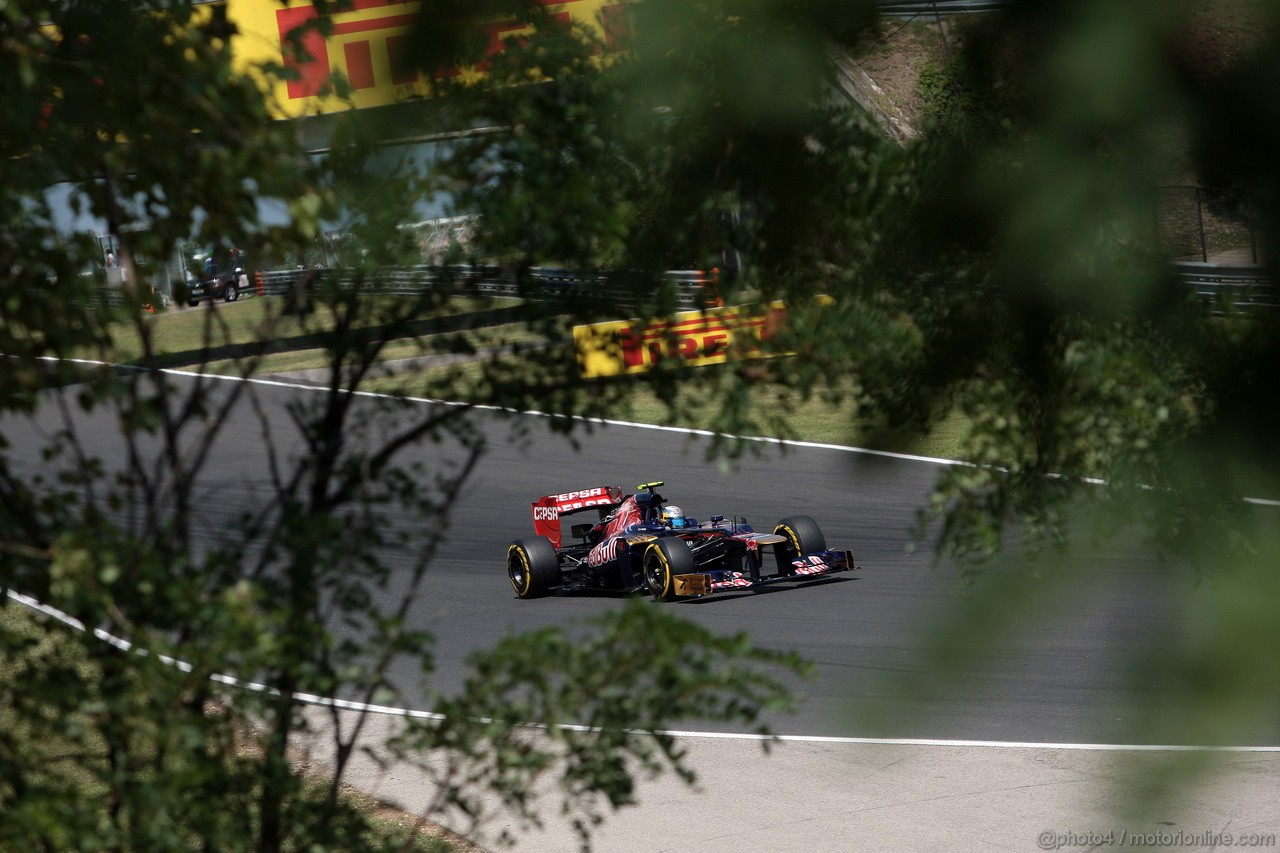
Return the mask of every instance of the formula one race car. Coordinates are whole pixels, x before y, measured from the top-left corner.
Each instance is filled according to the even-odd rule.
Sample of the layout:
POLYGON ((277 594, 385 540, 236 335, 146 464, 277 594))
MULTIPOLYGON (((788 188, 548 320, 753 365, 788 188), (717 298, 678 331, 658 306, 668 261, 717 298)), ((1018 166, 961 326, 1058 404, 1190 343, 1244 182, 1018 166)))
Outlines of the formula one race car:
POLYGON ((665 600, 759 586, 782 581, 803 581, 857 568, 852 550, 828 550, 822 533, 812 518, 801 514, 782 519, 770 534, 757 532, 740 517, 730 521, 718 514, 701 523, 666 502, 656 489, 664 484, 660 481, 638 485, 636 494, 625 496, 618 486, 604 486, 542 497, 532 503, 535 536, 513 541, 507 549, 507 571, 518 597, 535 598, 556 590, 605 590, 628 592, 647 590, 657 599, 665 600), (571 535, 577 542, 562 545, 560 519, 565 516, 595 512, 599 521, 572 525, 571 535), (765 548, 772 548, 777 570, 766 574, 765 548))

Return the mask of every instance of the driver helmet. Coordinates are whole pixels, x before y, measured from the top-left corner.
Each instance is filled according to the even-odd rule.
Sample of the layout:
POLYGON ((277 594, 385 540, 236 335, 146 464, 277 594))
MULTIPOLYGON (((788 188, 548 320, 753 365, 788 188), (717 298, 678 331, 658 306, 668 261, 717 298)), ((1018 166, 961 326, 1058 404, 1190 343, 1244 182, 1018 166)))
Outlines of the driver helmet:
POLYGON ((686 520, 684 512, 679 506, 669 505, 663 508, 662 513, 662 520, 674 528, 682 528, 686 526, 686 520))

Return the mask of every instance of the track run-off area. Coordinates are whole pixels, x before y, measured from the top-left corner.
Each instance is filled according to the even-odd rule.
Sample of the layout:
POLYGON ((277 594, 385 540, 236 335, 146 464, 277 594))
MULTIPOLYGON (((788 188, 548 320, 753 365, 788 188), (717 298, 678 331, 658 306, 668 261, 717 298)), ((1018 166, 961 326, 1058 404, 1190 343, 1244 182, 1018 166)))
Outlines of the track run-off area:
MULTIPOLYGON (((963 608, 966 594, 956 567, 935 562, 928 537, 908 550, 917 514, 940 467, 953 462, 862 449, 760 438, 752 452, 728 464, 707 458, 708 433, 672 427, 594 420, 573 431, 576 448, 539 413, 479 409, 472 415, 489 437, 487 451, 452 511, 448 539, 431 566, 409 623, 436 635, 434 690, 448 694, 463 681, 467 656, 510 632, 567 624, 622 603, 616 595, 572 594, 527 601, 516 599, 503 570, 506 545, 531 533, 530 502, 542 495, 615 483, 629 491, 636 483, 664 479, 663 495, 697 518, 737 515, 766 530, 782 517, 802 512, 817 520, 830 547, 853 547, 862 570, 812 582, 661 604, 719 633, 747 632, 760 647, 795 651, 817 664, 817 677, 794 684, 803 699, 798 712, 768 720, 781 737, 814 741, 1098 749, 1190 749, 1199 744, 1146 743, 1137 725, 1142 717, 1129 691, 1140 653, 1176 638, 1186 605, 1190 576, 1177 573, 1136 541, 1086 548, 1072 557, 1070 583, 1058 586, 1052 603, 1018 618, 998 642, 976 644, 960 666, 935 662, 931 629, 963 608)), ((268 411, 277 453, 301 453, 302 443, 284 413, 290 401, 322 390, 296 382, 252 379, 256 407, 243 400, 232 413, 205 474, 210 539, 236 532, 221 524, 267 489, 259 416, 268 411)), ((15 465, 40 466, 39 449, 62 415, 48 405, 31 420, 9 419, 5 426, 15 465)), ((79 430, 92 452, 110 460, 119 441, 116 423, 105 409, 101 415, 80 415, 79 430)), ((686 733, 722 738, 753 738, 746 733, 699 724, 686 733)), ((416 662, 405 662, 397 677, 410 697, 420 677, 416 662)), ((411 707, 371 709, 385 714, 428 713, 426 695, 411 707)), ((1273 751, 1280 739, 1230 745, 1234 750, 1273 751)), ((357 405, 386 404, 381 395, 362 393, 357 405)), ((448 454, 446 445, 424 445, 419 454, 448 454)), ((404 406, 457 405, 410 398, 404 406)), ((170 371, 173 383, 193 381, 189 373, 170 371)), ((408 568, 388 553, 393 571, 408 568)), ((323 704, 343 697, 306 697, 323 704)))

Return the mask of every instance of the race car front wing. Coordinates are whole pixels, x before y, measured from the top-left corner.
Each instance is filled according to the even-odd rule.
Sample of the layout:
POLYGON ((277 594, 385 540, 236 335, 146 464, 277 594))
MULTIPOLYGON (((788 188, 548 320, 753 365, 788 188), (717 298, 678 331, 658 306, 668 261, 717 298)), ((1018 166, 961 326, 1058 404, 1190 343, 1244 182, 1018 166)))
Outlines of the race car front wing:
POLYGON ((719 592, 746 589, 781 582, 808 580, 836 573, 858 569, 854 562, 853 550, 829 550, 791 560, 786 569, 771 575, 760 575, 758 562, 748 561, 743 570, 718 570, 674 576, 676 596, 701 596, 719 592))

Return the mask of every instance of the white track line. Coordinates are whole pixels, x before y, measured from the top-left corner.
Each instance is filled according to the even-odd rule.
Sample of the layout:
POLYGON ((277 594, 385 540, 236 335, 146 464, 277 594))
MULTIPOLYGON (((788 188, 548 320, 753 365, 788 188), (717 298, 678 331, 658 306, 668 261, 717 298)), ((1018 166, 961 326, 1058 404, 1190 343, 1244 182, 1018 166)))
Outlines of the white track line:
MULTIPOLYGON (((479 411, 488 411, 553 419, 565 419, 586 423, 683 434, 704 437, 716 437, 716 432, 702 429, 635 422, 616 419, 550 413, 537 410, 525 410, 486 404, 475 404, 431 398, 390 394, 370 391, 346 391, 354 396, 453 407, 469 407, 479 411)), ((843 445, 795 440, 764 436, 731 436, 751 442, 808 449, 819 449, 867 455, 946 466, 972 466, 969 462, 907 454, 843 445)), ((269 387, 316 392, 329 390, 326 386, 294 381, 204 373, 173 368, 160 368, 159 373, 187 378, 198 377, 213 380, 243 382, 269 387)), ((145 368, 84 359, 61 359, 65 361, 92 366, 135 369, 141 372, 145 368)), ((46 356, 40 360, 54 362, 60 359, 46 356)))
MULTIPOLYGON (((718 434, 710 430, 635 422, 614 419, 549 413, 536 410, 524 410, 484 404, 474 404, 430 398, 387 394, 382 392, 354 391, 349 393, 361 397, 455 407, 470 407, 479 411, 489 411, 546 418, 561 418, 586 423, 674 433, 704 437, 714 437, 718 434)), ((944 466, 960 466, 973 467, 973 463, 956 460, 900 453, 845 445, 778 438, 765 436, 731 436, 745 441, 804 449, 817 449, 865 455, 944 466)), ((308 391, 328 391, 327 387, 301 382, 209 374, 171 368, 159 369, 164 374, 189 378, 197 376, 208 379, 245 382, 271 387, 308 391)), ((1280 507, 1280 500, 1243 497, 1242 502, 1259 506, 1280 507)), ((106 362, 78 359, 64 359, 77 363, 115 368, 123 366, 106 362)), ((1107 485, 1104 479, 1087 477, 1080 481, 1093 485, 1107 485)), ((51 357, 42 357, 48 361, 57 361, 51 357)))
MULTIPOLYGON (((421 397, 393 395, 379 392, 357 391, 348 393, 373 399, 402 400, 408 402, 454 407, 469 406, 477 410, 547 418, 565 418, 579 422, 715 438, 717 432, 701 429, 643 423, 613 419, 548 413, 536 410, 523 410, 492 405, 474 404, 421 397)), ((973 467, 974 463, 955 460, 900 453, 836 444, 805 441, 763 436, 731 436, 745 441, 804 449, 819 449, 931 464, 945 467, 958 466, 973 467)), ((247 382, 266 386, 309 391, 327 391, 327 387, 304 383, 200 373, 175 369, 161 369, 162 373, 183 377, 201 376, 205 378, 247 382)), ((1259 506, 1280 507, 1280 500, 1243 497, 1242 502, 1259 506)), ((1100 478, 1084 477, 1080 481, 1093 485, 1106 485, 1106 481, 1100 478)), ((88 364, 115 366, 102 362, 81 361, 88 364)))
MULTIPOLYGON (((676 737, 709 739, 839 744, 1031 749, 1046 750, 1184 752, 1279 753, 1280 746, 1222 746, 1060 743, 902 738, 872 738, 790 735, 768 735, 671 730, 659 733, 676 737)), ((713 431, 599 418, 558 415, 537 411, 355 390, 355 396, 456 407, 469 406, 474 409, 548 418, 566 417, 583 422, 712 437, 713 431)), ((838 445, 748 435, 743 440, 802 448, 832 450, 947 466, 972 464, 958 461, 838 445)), ((293 696, 301 703, 361 712, 420 719, 442 719, 441 715, 431 712, 368 704, 300 693, 293 696)), ((166 375, 246 382, 265 386, 308 391, 326 391, 325 387, 304 383, 200 373, 175 369, 160 369, 166 375)), ((6 590, 10 598, 81 631, 87 630, 78 620, 24 595, 6 590)), ((271 692, 273 688, 254 682, 245 682, 231 676, 213 674, 211 680, 259 692, 271 692)), ((133 644, 94 628, 94 636, 124 651, 129 651, 133 644)), ((161 660, 187 672, 193 670, 190 664, 162 655, 161 660)), ((114 368, 121 366, 106 362, 78 359, 64 359, 75 363, 114 368)), ((1280 501, 1244 497, 1244 502, 1267 506, 1280 506, 1280 501)), ((589 731, 588 726, 562 725, 565 730, 589 731)), ((1105 481, 1090 478, 1088 482, 1102 485, 1105 481)), ((47 361, 59 360, 51 357, 42 357, 47 361)))
MULTIPOLYGON (((731 733, 684 730, 662 730, 659 734, 689 739, 808 743, 842 745, 877 745, 964 748, 1057 750, 1124 752, 1212 752, 1235 753, 1280 753, 1280 746, 1223 746, 1061 743, 903 738, 882 738, 731 733)), ((292 697, 299 703, 369 714, 427 720, 443 720, 444 716, 433 712, 364 703, 296 692, 292 697)), ((79 631, 87 631, 82 622, 33 598, 10 590, 5 590, 10 599, 79 631)), ((275 688, 222 674, 211 674, 209 680, 254 692, 274 694, 275 688)), ((95 637, 124 652, 133 652, 145 656, 149 651, 134 648, 133 643, 95 628, 92 632, 95 637)), ((193 672, 191 664, 166 655, 158 655, 159 660, 184 672, 193 672)), ((561 730, 585 732, 594 731, 591 727, 567 724, 555 726, 561 730)), ((546 725, 529 723, 523 727, 543 730, 546 725)))

